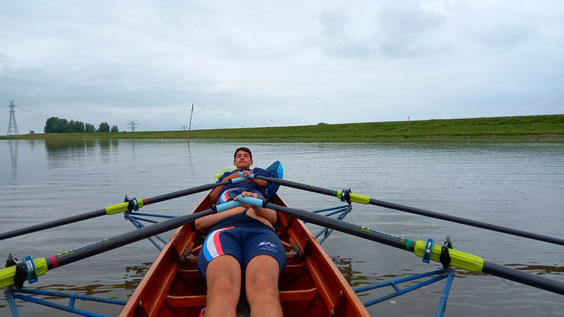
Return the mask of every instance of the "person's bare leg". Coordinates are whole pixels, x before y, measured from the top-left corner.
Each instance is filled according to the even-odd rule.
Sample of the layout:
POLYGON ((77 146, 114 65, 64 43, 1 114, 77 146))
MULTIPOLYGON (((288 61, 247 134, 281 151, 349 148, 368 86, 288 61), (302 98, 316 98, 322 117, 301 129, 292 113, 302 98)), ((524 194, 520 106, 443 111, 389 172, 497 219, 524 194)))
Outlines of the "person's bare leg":
POLYGON ((278 282, 279 274, 279 267, 278 263, 273 257, 266 255, 257 255, 249 263, 246 269, 245 285, 247 298, 251 309, 251 316, 283 316, 279 296, 278 282))
POLYGON ((237 259, 230 255, 223 255, 212 260, 208 265, 206 271, 207 293, 207 300, 205 314, 206 317, 221 316, 235 316, 236 312, 236 307, 239 300, 241 285, 241 268, 237 259))

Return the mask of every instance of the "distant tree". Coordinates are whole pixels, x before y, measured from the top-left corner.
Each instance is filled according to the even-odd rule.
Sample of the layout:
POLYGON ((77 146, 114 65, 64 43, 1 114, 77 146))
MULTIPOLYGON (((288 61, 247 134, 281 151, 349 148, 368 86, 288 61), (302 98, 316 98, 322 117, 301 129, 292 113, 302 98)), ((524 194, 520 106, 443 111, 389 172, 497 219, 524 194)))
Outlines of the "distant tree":
POLYGON ((95 132, 94 126, 90 124, 85 124, 80 121, 73 121, 75 120, 68 121, 64 119, 56 117, 52 117, 47 119, 44 129, 44 133, 72 133, 91 132, 95 132))
POLYGON ((79 133, 81 133, 85 131, 85 124, 83 122, 79 121, 75 121, 72 127, 72 132, 79 133))
POLYGON ((110 127, 108 123, 107 122, 103 122, 99 124, 98 132, 110 132, 110 127))
POLYGON ((55 122, 60 119, 56 117, 51 117, 47 119, 46 122, 44 129, 44 133, 54 133, 55 126, 55 122))
POLYGON ((68 121, 65 119, 61 119, 57 117, 52 117, 47 119, 46 124, 44 130, 45 133, 63 133, 70 132, 69 125, 68 121))
POLYGON ((84 132, 85 128, 84 123, 80 121, 76 121, 72 120, 68 123, 67 132, 75 133, 79 133, 84 132))
POLYGON ((113 127, 112 125, 111 132, 119 132, 118 128, 115 124, 113 127))
POLYGON ((74 128, 75 122, 76 121, 72 120, 67 123, 66 132, 70 132, 68 133, 74 132, 74 128))
POLYGON ((95 126, 91 124, 87 123, 85 125, 85 132, 90 133, 96 132, 95 126))

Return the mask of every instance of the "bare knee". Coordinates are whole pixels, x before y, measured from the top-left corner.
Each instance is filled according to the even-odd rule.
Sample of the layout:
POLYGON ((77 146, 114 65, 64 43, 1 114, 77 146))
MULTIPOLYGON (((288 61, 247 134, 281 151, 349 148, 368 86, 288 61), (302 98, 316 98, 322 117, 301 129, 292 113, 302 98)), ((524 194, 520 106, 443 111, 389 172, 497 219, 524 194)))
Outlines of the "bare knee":
POLYGON ((226 295, 234 294, 238 295, 241 289, 233 286, 241 283, 235 278, 226 274, 222 275, 217 275, 212 278, 207 280, 207 284, 208 292, 218 293, 226 295))
POLYGON ((257 272, 246 279, 247 286, 253 290, 257 289, 262 290, 278 290, 278 275, 273 274, 270 272, 257 272))
POLYGON ((258 265, 248 266, 246 273, 246 289, 247 295, 250 301, 253 300, 255 295, 261 298, 271 297, 278 299, 278 285, 279 271, 277 262, 272 258, 263 256, 263 258, 252 264, 260 264, 258 265))
POLYGON ((230 305, 238 300, 240 294, 241 276, 241 272, 239 264, 237 260, 230 256, 222 256, 211 261, 208 266, 206 272, 206 278, 208 301, 214 304, 219 303, 224 304, 228 303, 230 305))

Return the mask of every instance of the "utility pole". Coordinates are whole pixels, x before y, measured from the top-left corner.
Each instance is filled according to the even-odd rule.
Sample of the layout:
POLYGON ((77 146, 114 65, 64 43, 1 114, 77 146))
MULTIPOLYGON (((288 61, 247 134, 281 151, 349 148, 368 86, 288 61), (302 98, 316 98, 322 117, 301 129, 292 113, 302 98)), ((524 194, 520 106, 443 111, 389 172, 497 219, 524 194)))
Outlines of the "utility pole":
POLYGON ((127 125, 131 127, 131 132, 135 132, 135 126, 140 124, 135 121, 137 120, 131 121, 131 119, 127 125))
POLYGON ((410 139, 410 116, 408 116, 408 139, 410 139))
POLYGON ((191 112, 190 116, 189 127, 188 142, 189 144, 189 141, 191 133, 191 128, 192 118, 194 107, 194 103, 192 103, 191 112))
POLYGON ((14 107, 15 107, 14 100, 10 100, 10 106, 9 104, 10 112, 9 125, 7 135, 19 135, 19 133, 16 122, 15 116, 15 112, 14 107))

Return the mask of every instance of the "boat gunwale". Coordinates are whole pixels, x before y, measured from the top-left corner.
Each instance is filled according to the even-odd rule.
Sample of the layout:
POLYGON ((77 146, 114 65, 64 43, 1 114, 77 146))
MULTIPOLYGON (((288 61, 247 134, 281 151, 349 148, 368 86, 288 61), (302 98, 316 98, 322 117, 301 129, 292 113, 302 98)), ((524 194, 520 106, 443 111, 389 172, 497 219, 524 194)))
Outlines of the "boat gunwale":
MULTIPOLYGON (((294 240, 302 251, 308 245, 311 256, 307 256, 304 262, 307 271, 312 280, 328 311, 332 311, 346 299, 347 305, 342 309, 353 310, 357 316, 369 316, 368 312, 347 281, 335 264, 308 228, 301 220, 278 213, 287 225, 291 221, 290 228, 288 232, 288 239, 294 240), (332 277, 328 278, 319 272, 330 272, 332 277), (318 267, 325 265, 323 271, 318 267), (331 281, 339 285, 330 285, 331 281), (336 294, 335 289, 340 289, 336 294)), ((175 267, 168 270, 160 269, 165 260, 182 256, 187 251, 189 241, 176 242, 185 232, 185 226, 190 226, 188 234, 194 235, 193 224, 185 224, 176 230, 150 267, 121 312, 120 317, 136 315, 136 311, 148 287, 153 283, 153 279, 164 270, 167 277, 166 287, 160 286, 161 290, 170 289, 171 283, 179 272, 178 263, 173 260, 171 264, 175 267)), ((168 291, 160 291, 151 303, 142 303, 149 306, 140 308, 150 316, 155 316, 163 305, 167 302, 168 291)), ((206 194, 193 210, 193 214, 207 208, 209 205, 206 194)), ((277 198, 284 206, 288 204, 277 194, 277 198)))

